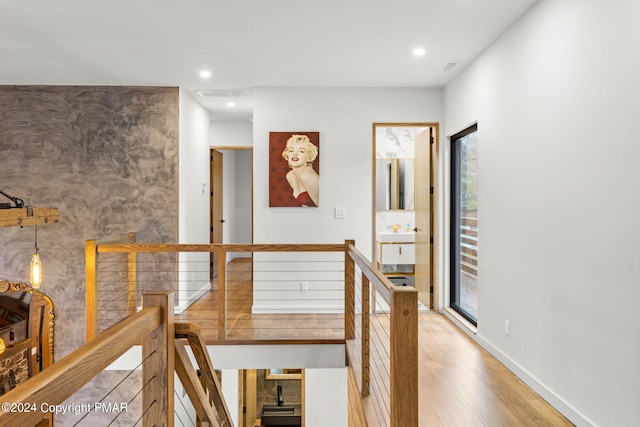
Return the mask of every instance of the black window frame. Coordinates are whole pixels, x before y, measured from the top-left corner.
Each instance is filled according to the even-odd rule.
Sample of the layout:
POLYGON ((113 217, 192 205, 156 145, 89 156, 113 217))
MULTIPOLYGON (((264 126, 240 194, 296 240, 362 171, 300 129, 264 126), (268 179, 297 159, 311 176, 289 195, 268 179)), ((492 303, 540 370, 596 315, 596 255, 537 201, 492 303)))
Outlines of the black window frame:
POLYGON ((460 255, 460 202, 460 165, 459 140, 464 137, 472 133, 477 132, 478 127, 477 123, 450 137, 451 148, 450 165, 450 182, 451 186, 450 197, 450 290, 450 307, 472 324, 477 327, 477 319, 465 310, 461 305, 457 303, 459 289, 461 284, 460 279, 461 264, 460 255))

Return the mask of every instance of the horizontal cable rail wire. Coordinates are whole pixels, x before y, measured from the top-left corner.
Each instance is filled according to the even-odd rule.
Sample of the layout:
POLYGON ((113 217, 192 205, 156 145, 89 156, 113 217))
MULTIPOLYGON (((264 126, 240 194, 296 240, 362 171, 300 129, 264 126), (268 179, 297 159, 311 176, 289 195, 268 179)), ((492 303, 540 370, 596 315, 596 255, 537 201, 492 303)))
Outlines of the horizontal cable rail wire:
POLYGON ((56 422, 61 425, 78 426, 130 426, 135 424, 143 413, 141 394, 147 384, 142 384, 141 372, 139 370, 143 364, 156 355, 153 351, 131 371, 103 371, 90 383, 77 392, 62 405, 68 405, 76 410, 56 416, 56 422), (95 390, 102 392, 102 396, 95 397, 95 390))
MULTIPOLYGON (((0 397, 0 403, 13 402, 27 402, 35 404, 38 410, 29 412, 0 412, 0 425, 8 427, 34 425, 43 417, 51 406, 62 405, 85 384, 93 379, 131 347, 162 327, 163 307, 150 302, 148 307, 126 319, 117 326, 106 331, 93 341, 84 345, 67 356, 36 375, 25 381, 22 387, 14 388, 0 397)), ((93 406, 99 399, 92 402, 69 402, 73 404, 86 403, 93 406)), ((152 296, 148 301, 159 301, 152 296)), ((71 407, 70 411, 75 411, 75 407, 71 407)), ((149 353, 153 353, 153 347, 149 353)))
MULTIPOLYGON (((0 396, 0 404, 5 408, 13 403, 36 408, 28 411, 0 411, 0 424, 4 427, 20 427, 38 424, 55 411, 57 423, 72 426, 116 426, 161 425, 189 422, 188 411, 175 412, 174 376, 180 379, 202 425, 233 425, 232 421, 200 332, 195 326, 187 323, 175 323, 173 291, 157 291, 144 294, 141 310, 131 315, 38 374, 26 380, 23 384, 0 396), (126 352, 141 343, 142 362, 129 371, 105 370, 126 352), (187 338, 198 365, 195 369, 185 350, 182 338, 187 338)), ((184 400, 178 395, 180 405, 184 400)), ((191 425, 198 424, 191 418, 191 425)))
POLYGON ((102 330, 139 309, 141 294, 150 290, 173 290, 176 296, 174 310, 177 321, 193 323, 199 327, 207 344, 266 342, 304 341, 346 342, 351 366, 362 395, 370 426, 417 426, 417 383, 410 376, 417 376, 417 291, 411 287, 396 286, 356 249, 355 243, 288 245, 254 244, 208 245, 148 244, 101 245, 87 241, 87 308, 95 307, 95 311, 87 314, 87 340, 92 339, 102 330))
POLYGON ((208 342, 222 337, 226 339, 269 338, 279 339, 312 338, 344 339, 344 245, 128 245, 97 245, 96 250, 96 333, 108 328, 139 308, 140 295, 146 291, 173 289, 176 294, 176 315, 179 320, 187 320, 197 323, 208 342), (243 253, 225 251, 224 274, 211 273, 210 252, 199 252, 203 247, 214 249, 239 247, 243 253), (220 303, 220 280, 223 280, 224 305, 220 303), (257 249, 252 258, 243 258, 249 249, 257 249), (219 313, 222 309, 225 321, 222 333, 219 313), (129 253, 120 251, 134 251, 135 261, 132 266, 129 253))

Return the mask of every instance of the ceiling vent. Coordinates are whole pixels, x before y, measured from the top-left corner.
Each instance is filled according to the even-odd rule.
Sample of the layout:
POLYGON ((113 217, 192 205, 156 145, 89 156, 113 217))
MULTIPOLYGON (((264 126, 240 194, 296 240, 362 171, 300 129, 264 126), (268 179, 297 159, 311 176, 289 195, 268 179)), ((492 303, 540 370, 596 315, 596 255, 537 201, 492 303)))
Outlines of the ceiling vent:
POLYGON ((441 69, 443 72, 447 72, 451 70, 456 67, 459 63, 459 61, 449 61, 443 65, 441 69))
POLYGON ((237 98, 246 96, 245 92, 241 90, 201 90, 196 93, 203 98, 237 98))

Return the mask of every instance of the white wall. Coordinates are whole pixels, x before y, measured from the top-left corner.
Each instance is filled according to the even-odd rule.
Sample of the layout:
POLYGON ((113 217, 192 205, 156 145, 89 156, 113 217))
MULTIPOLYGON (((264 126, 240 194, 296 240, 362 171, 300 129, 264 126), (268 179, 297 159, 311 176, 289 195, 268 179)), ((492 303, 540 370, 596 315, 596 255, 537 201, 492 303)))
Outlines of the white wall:
POLYGON ((252 170, 253 166, 252 161, 252 151, 248 150, 238 150, 236 153, 236 219, 235 223, 236 227, 236 243, 252 243, 252 186, 252 170))
POLYGON ((239 369, 228 369, 222 370, 221 383, 222 391, 233 425, 241 427, 238 421, 239 417, 240 388, 239 373, 239 369))
MULTIPOLYGON (((209 113, 201 106, 184 90, 180 89, 179 94, 179 236, 179 243, 209 243, 209 235, 209 113)), ((208 271, 209 255, 197 253, 180 254, 180 279, 179 304, 180 308, 184 308, 197 299, 198 295, 209 288, 209 277, 208 271)))
MULTIPOLYGON (((252 182, 252 150, 220 150, 223 154, 224 187, 223 192, 224 223, 223 232, 223 243, 251 243, 252 235, 252 214, 251 210, 252 182)), ((215 147, 251 147, 253 143, 253 127, 250 121, 232 121, 228 122, 210 122, 210 146, 215 147)), ((230 258, 250 255, 237 253, 238 254, 228 254, 230 258)))
POLYGON ((337 427, 344 427, 348 426, 348 400, 347 377, 347 368, 340 368, 336 369, 305 369, 305 427, 324 427, 328 426, 337 427))
POLYGON ((252 122, 246 121, 228 121, 220 122, 212 121, 210 124, 210 145, 213 146, 236 147, 249 147, 253 145, 253 127, 252 122))
POLYGON ((208 243, 209 223, 209 130, 209 113, 186 92, 180 88, 179 95, 179 217, 179 243, 208 243))
POLYGON ((543 0, 445 89, 446 135, 450 136, 477 120, 479 147, 479 245, 478 340, 578 425, 621 426, 637 425, 640 414, 638 399, 640 372, 640 202, 638 195, 640 147, 636 125, 640 112, 640 4, 635 0, 543 0), (504 335, 504 319, 510 319, 511 335, 504 335))
MULTIPOLYGON (((372 210, 372 123, 377 122, 442 122, 442 90, 435 89, 398 88, 394 89, 342 88, 264 88, 254 90, 254 120, 253 124, 254 158, 254 243, 342 243, 346 239, 355 239, 359 249, 366 255, 371 254, 372 210), (268 148, 270 131, 319 131, 321 157, 320 174, 320 206, 316 208, 270 208, 268 198, 268 148), (335 207, 347 207, 347 219, 334 219, 335 207)), ((282 311, 303 306, 307 310, 312 310, 315 301, 323 300, 321 311, 341 306, 341 302, 334 300, 332 295, 341 293, 339 289, 330 288, 331 296, 325 298, 323 291, 300 295, 300 285, 295 283, 291 289, 277 291, 281 302, 277 307, 269 307, 258 298, 254 299, 254 311, 267 310, 282 311)), ((273 289, 268 283, 261 288, 258 277, 253 287, 266 293, 273 289)))

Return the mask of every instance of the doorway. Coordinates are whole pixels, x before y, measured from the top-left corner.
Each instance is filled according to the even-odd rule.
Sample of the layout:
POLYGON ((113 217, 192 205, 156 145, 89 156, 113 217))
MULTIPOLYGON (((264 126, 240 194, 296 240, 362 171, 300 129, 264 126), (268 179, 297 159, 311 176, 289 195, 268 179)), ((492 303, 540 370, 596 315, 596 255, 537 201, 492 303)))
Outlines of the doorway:
POLYGON ((436 244, 435 229, 436 195, 434 189, 436 185, 436 165, 438 142, 438 123, 373 123, 373 147, 374 151, 373 172, 373 256, 379 269, 395 284, 415 286, 420 304, 433 310, 438 308, 438 290, 435 271, 435 250, 436 244))
MULTIPOLYGON (((253 147, 231 147, 219 146, 211 148, 210 217, 211 223, 210 242, 215 244, 232 243, 253 243, 253 178, 253 147)), ((218 262, 215 254, 212 254, 210 261, 212 279, 217 277, 218 262)), ((229 253, 229 261, 237 257, 250 257, 250 254, 229 253)))

